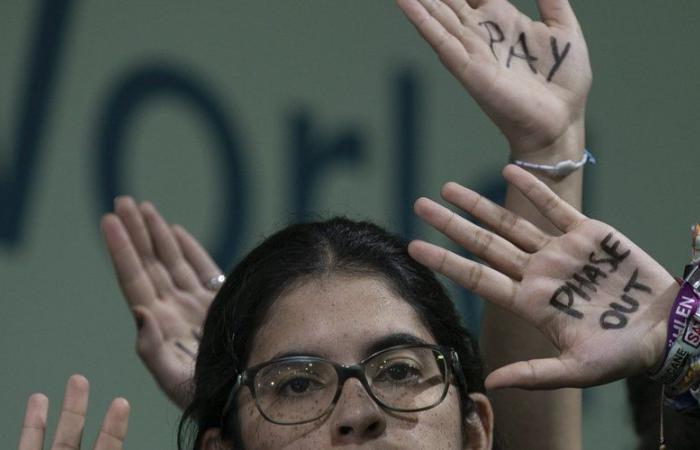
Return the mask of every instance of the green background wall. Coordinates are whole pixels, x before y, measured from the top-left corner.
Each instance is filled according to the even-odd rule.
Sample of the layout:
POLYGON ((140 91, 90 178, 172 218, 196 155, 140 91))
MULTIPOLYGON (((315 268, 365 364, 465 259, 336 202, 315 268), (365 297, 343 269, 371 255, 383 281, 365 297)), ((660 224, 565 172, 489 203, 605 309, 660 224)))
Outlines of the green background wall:
MULTIPOLYGON (((66 378, 73 373, 84 373, 92 382, 91 409, 86 442, 91 443, 108 401, 117 394, 129 398, 133 409, 127 448, 173 449, 178 413, 159 392, 133 351, 135 330, 129 312, 122 301, 99 235, 98 220, 103 208, 98 137, 104 104, 126 72, 145 64, 165 64, 193 77, 214 95, 239 139, 248 206, 238 255, 269 232, 294 219, 290 119, 301 110, 309 114, 320 142, 354 129, 360 136, 365 156, 357 163, 328 169, 315 186, 309 207, 320 215, 342 213, 399 228, 395 90, 397 75, 409 72, 418 81, 419 117, 416 193, 436 196, 441 182, 452 179, 477 187, 489 185, 508 157, 504 139, 444 69, 390 0, 208 1, 83 1, 70 4, 44 129, 40 134, 19 236, 0 240, 0 424, 0 440, 14 446, 27 396, 34 391, 46 392, 53 402, 51 421, 53 425, 66 378)), ((588 171, 587 212, 619 228, 675 273, 688 257, 688 227, 700 218, 696 193, 700 159, 697 149, 700 64, 697 33, 700 5, 697 1, 647 2, 623 0, 612 2, 573 2, 589 44, 595 79, 588 107, 588 143, 600 163, 588 171)), ((119 173, 127 193, 155 202, 169 220, 184 225, 210 246, 218 242, 217 227, 228 213, 222 188, 232 174, 222 174, 213 139, 203 119, 179 100, 164 97, 149 103, 135 115, 124 145, 125 161, 119 173)), ((17 147, 13 146, 30 71, 28 62, 43 2, 4 0, 0 4, 0 180, 8 180, 16 170, 17 147)), ((621 384, 587 391, 585 417, 585 448, 632 448, 633 436, 621 384)), ((517 5, 534 14, 534 2, 518 1, 517 5)), ((0 203, 1 214, 12 215, 9 203, 0 203)), ((417 233, 432 236, 420 226, 417 233)))

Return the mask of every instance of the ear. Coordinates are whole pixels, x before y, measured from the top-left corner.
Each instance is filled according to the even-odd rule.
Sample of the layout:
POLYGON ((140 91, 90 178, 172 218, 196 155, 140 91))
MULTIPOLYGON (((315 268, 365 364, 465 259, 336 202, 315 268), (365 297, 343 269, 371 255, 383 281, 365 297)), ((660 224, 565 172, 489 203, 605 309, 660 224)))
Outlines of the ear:
POLYGON ((493 411, 490 402, 484 394, 478 393, 470 393, 469 396, 474 403, 474 411, 465 417, 464 430, 465 434, 464 445, 464 450, 491 449, 493 444, 493 428, 494 420, 493 411))
POLYGON ((222 441, 221 436, 221 430, 218 428, 211 428, 206 430, 204 435, 202 439, 201 445, 199 450, 234 450, 233 446, 228 442, 222 441))

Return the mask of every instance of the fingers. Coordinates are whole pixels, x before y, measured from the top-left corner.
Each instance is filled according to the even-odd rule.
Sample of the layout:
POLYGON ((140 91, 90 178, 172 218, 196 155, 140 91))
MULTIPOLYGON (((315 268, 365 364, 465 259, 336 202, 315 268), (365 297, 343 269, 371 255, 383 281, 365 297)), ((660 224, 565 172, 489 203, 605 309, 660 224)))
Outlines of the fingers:
POLYGON ((139 305, 147 305, 156 299, 157 293, 148 275, 125 227, 120 218, 113 214, 106 214, 101 220, 101 227, 118 281, 125 298, 130 306, 139 305))
POLYGON ((568 0, 538 0, 537 2, 542 22, 550 26, 557 25, 561 25, 568 28, 578 28, 579 26, 577 19, 571 6, 568 0))
POLYGON ((504 237, 526 251, 532 253, 536 252, 545 246, 551 237, 530 222, 503 208, 477 193, 454 182, 450 182, 444 185, 441 191, 441 196, 450 203, 468 213, 499 235, 504 237))
POLYGON ((48 412, 48 398, 42 394, 33 394, 28 399, 19 441, 18 450, 42 450, 43 446, 48 412))
POLYGON ((128 427, 128 419, 130 411, 129 403, 124 398, 118 398, 113 400, 109 407, 103 420, 102 425, 94 446, 94 450, 122 450, 128 427))
POLYGON ((486 3, 487 3, 488 0, 467 0, 467 2, 471 7, 475 9, 481 6, 486 3))
MULTIPOLYGON (((86 416, 89 391, 89 383, 85 377, 78 375, 73 375, 68 380, 55 434, 51 448, 53 450, 79 450, 86 416)), ((34 394, 28 399, 18 450, 42 450, 45 432, 48 410, 48 398, 42 394, 34 394)), ((127 430, 129 411, 129 404, 125 399, 119 398, 112 401, 103 421, 102 426, 93 450, 121 450, 127 430)))
POLYGON ((207 252, 195 238, 181 226, 177 225, 173 225, 172 230, 182 250, 184 256, 187 261, 195 271, 201 283, 205 283, 213 277, 221 274, 221 270, 207 252))
POLYGON ((488 231, 484 230, 446 208, 426 198, 422 198, 416 201, 414 208, 418 216, 451 239, 476 256, 483 259, 491 266, 503 272, 513 278, 521 279, 525 267, 530 256, 506 240, 488 231))
POLYGON ((193 291, 200 287, 200 283, 192 268, 185 259, 178 243, 170 226, 165 221, 155 208, 150 202, 143 202, 139 209, 143 216, 155 249, 158 259, 165 267, 168 271, 171 278, 177 286, 186 291, 193 291))
POLYGON ((462 0, 453 1, 427 0, 418 0, 421 4, 430 15, 454 36, 460 36, 454 32, 459 30, 472 10, 468 4, 462 0))
POLYGON ((474 11, 472 10, 479 6, 485 2, 485 0, 471 0, 467 1, 463 0, 443 0, 439 3, 444 3, 464 22, 466 21, 466 17, 474 11))
POLYGON ((145 260, 155 258, 155 252, 148 229, 136 203, 131 197, 120 197, 115 200, 115 213, 122 221, 138 254, 145 260))
MULTIPOLYGON (((453 37, 458 41, 468 53, 475 53, 479 48, 486 49, 482 40, 472 29, 469 25, 469 19, 473 12, 473 10, 468 3, 463 0, 419 0, 429 14, 453 37)), ((447 65, 453 69, 455 74, 464 72, 464 70, 457 70, 466 67, 462 52, 458 55, 454 55, 460 57, 457 64, 447 65)), ((445 62, 452 61, 448 54, 443 55, 441 51, 437 52, 445 62)), ((438 47, 432 46, 438 51, 438 47)), ((449 50, 451 47, 444 47, 449 50)))
POLYGON ((115 212, 122 222, 127 232, 135 250, 140 259, 142 267, 157 293, 161 296, 170 296, 174 294, 174 285, 170 275, 158 257, 151 232, 147 225, 145 218, 143 214, 133 199, 129 197, 120 197, 115 202, 115 212))
POLYGON ((504 168, 503 173, 504 178, 522 192, 545 217, 562 232, 568 232, 584 221, 586 217, 559 197, 541 181, 525 170, 510 163, 504 168))
POLYGON ((555 389, 563 387, 576 387, 582 383, 577 383, 571 373, 575 373, 568 369, 564 361, 557 358, 545 358, 518 362, 500 368, 488 375, 485 381, 485 385, 487 389, 494 389, 512 387, 527 389, 555 389))
MULTIPOLYGON (((443 62, 452 73, 459 78, 466 71, 470 61, 469 53, 463 42, 475 42, 477 39, 459 39, 449 32, 446 26, 457 26, 458 19, 453 15, 450 19, 442 3, 434 0, 431 2, 423 1, 434 5, 434 10, 444 13, 441 17, 445 24, 441 23, 439 19, 433 16, 419 0, 398 0, 398 5, 423 37, 435 51, 443 62)), ((471 33, 465 27, 461 27, 465 33, 471 33)))
POLYGON ((89 384, 86 378, 79 375, 74 375, 69 378, 67 383, 56 430, 52 445, 52 450, 79 450, 84 425, 88 402, 89 384))
POLYGON ((483 298, 516 313, 521 314, 518 307, 514 302, 519 284, 507 276, 493 269, 461 257, 440 247, 421 241, 414 241, 409 244, 409 253, 415 260, 429 268, 442 274, 483 298))

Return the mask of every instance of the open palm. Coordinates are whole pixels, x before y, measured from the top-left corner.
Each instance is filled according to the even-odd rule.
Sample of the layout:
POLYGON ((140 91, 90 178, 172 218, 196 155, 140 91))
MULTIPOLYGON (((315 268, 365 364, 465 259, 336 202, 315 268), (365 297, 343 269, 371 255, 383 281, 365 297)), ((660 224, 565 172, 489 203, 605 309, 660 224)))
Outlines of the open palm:
POLYGON ((573 127, 581 130, 585 112, 585 104, 592 78, 587 48, 581 29, 567 0, 537 0, 542 21, 534 21, 505 0, 396 0, 399 6, 436 53, 447 68, 468 91, 509 140, 513 152, 519 157, 535 152, 541 152, 567 138, 573 127))
POLYGON ((666 320, 678 287, 672 276, 645 252, 611 226, 588 218, 563 201, 533 175, 511 164, 504 171, 504 177, 527 197, 563 234, 552 236, 474 192, 455 183, 445 185, 442 194, 446 200, 470 214, 495 232, 485 230, 425 197, 416 201, 416 212, 421 218, 478 257, 483 259, 489 266, 468 260, 440 247, 420 241, 412 242, 408 250, 414 258, 486 299, 520 316, 540 330, 561 352, 558 357, 520 362, 503 367, 490 374, 486 381, 488 388, 506 387, 541 388, 577 387, 596 385, 640 373, 655 366, 663 356, 666 320))
POLYGON ((123 197, 116 200, 114 213, 103 216, 101 227, 119 284, 138 325, 137 352, 160 386, 173 401, 181 407, 188 406, 195 358, 198 350, 200 330, 215 293, 205 285, 208 281, 222 272, 196 240, 181 227, 167 224, 152 205, 146 202, 139 206, 130 197, 123 197))

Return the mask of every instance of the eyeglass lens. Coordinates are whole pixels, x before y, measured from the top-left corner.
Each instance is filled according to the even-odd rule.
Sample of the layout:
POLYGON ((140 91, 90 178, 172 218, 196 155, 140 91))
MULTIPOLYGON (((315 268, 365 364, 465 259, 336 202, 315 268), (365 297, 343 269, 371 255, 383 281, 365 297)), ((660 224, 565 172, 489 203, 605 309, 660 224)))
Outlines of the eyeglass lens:
MULTIPOLYGON (((325 414, 332 405, 338 388, 338 374, 332 363, 313 358, 276 362, 264 367, 256 374, 254 382, 255 395, 258 406, 264 415, 274 422, 291 424, 313 420, 325 414)), ((387 408, 407 411, 424 409, 434 406, 442 400, 446 387, 446 375, 447 364, 443 355, 438 351, 431 348, 412 347, 395 349, 383 352, 368 360, 363 364, 364 370, 371 393, 387 408)))

